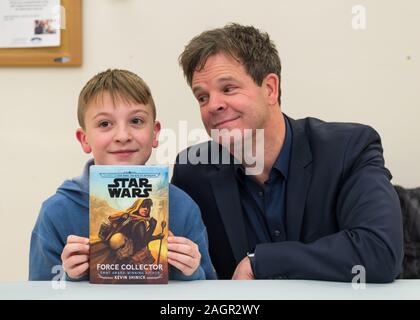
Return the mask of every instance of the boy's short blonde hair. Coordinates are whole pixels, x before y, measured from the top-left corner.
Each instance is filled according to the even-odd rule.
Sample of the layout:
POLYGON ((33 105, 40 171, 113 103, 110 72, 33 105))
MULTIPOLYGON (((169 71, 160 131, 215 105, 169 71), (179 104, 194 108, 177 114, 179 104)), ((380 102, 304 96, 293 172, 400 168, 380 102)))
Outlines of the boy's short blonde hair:
POLYGON ((145 82, 138 76, 132 72, 125 70, 113 69, 109 69, 96 75, 86 83, 79 95, 77 115, 79 124, 85 130, 85 123, 84 119, 87 108, 90 103, 102 97, 103 93, 107 92, 109 93, 114 104, 119 100, 130 103, 135 103, 147 105, 151 106, 154 121, 156 118, 156 108, 149 88, 145 82))

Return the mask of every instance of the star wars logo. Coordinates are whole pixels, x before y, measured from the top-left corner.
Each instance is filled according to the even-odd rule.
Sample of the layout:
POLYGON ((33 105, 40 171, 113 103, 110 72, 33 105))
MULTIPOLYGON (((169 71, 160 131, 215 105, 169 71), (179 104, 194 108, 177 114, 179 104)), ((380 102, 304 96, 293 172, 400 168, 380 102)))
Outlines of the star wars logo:
POLYGON ((152 185, 150 184, 148 179, 144 178, 116 178, 113 180, 114 184, 108 184, 108 188, 109 194, 111 198, 122 198, 127 197, 131 198, 140 197, 149 197, 149 194, 152 190, 152 185))

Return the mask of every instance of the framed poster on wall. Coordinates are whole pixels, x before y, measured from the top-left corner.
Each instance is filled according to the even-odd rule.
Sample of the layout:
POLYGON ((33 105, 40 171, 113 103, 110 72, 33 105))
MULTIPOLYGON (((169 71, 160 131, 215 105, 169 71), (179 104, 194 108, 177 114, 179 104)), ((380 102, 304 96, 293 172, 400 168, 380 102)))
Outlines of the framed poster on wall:
POLYGON ((82 66, 82 0, 2 0, 0 4, 0 67, 23 67, 32 66, 49 67, 69 67, 82 66))

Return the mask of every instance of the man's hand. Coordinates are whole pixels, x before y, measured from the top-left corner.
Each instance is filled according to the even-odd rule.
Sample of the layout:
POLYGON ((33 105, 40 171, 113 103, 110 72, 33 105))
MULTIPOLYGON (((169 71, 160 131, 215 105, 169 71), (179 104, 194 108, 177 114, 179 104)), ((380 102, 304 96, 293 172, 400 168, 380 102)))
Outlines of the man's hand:
POLYGON ((69 235, 67 239, 67 243, 63 250, 61 257, 64 270, 70 278, 76 279, 80 278, 86 274, 89 267, 89 240, 90 239, 73 235, 69 235))
POLYGON ((201 256, 197 244, 188 239, 184 237, 178 237, 174 236, 172 232, 169 230, 168 245, 168 263, 180 270, 185 276, 190 276, 196 271, 200 264, 201 256))
POLYGON ((238 265, 236 268, 234 273, 232 277, 233 280, 251 280, 255 279, 254 275, 252 270, 251 263, 248 257, 245 257, 238 265))

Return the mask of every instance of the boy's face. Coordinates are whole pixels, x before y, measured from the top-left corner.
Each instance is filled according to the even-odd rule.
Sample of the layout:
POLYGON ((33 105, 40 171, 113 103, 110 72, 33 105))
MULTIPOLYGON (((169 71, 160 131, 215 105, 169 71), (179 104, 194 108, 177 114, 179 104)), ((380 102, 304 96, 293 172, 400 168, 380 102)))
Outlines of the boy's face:
POLYGON ((158 137, 160 130, 160 122, 154 121, 152 111, 150 106, 141 104, 131 104, 117 99, 114 106, 110 94, 104 91, 103 96, 90 103, 87 107, 85 115, 85 130, 79 128, 76 132, 76 136, 81 145, 85 153, 93 153, 95 164, 100 165, 144 165, 150 156, 152 149, 158 147, 158 137))

